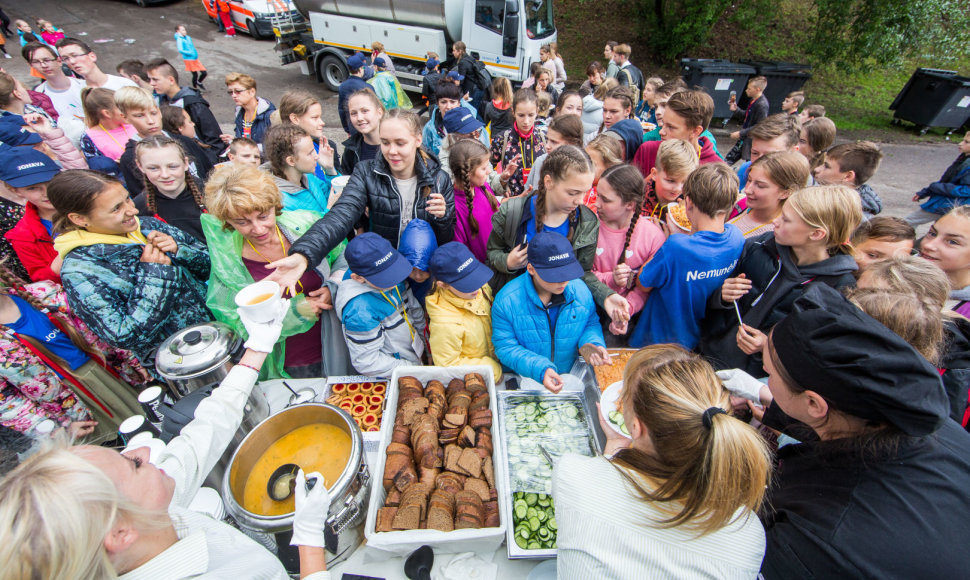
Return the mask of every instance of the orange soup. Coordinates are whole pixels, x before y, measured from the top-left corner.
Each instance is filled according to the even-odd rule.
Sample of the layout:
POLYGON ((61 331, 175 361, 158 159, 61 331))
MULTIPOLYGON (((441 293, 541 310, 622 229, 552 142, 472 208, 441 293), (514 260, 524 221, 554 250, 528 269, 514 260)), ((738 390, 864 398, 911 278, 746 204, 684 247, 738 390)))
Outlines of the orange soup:
POLYGON ((274 293, 264 293, 253 298, 248 301, 246 305, 254 305, 265 301, 273 297, 274 293))

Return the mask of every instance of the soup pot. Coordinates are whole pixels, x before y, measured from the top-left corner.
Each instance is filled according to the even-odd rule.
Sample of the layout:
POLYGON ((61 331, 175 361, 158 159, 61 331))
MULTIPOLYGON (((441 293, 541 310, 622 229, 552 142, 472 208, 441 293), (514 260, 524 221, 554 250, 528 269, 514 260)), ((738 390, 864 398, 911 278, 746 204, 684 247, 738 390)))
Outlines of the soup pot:
MULTIPOLYGON (((228 511, 240 526, 256 532, 271 533, 283 533, 292 531, 294 512, 276 516, 265 516, 248 511, 241 505, 245 484, 256 462, 271 445, 288 433, 301 426, 322 423, 335 426, 350 436, 351 447, 348 461, 337 481, 330 486, 331 505, 324 532, 328 568, 348 558, 363 540, 363 530, 368 502, 370 476, 364 459, 363 438, 359 428, 350 415, 338 408, 324 403, 308 403, 285 409, 263 421, 252 430, 235 450, 223 477, 222 494, 228 511)), ((277 542, 280 546, 289 548, 287 540, 277 542)))
POLYGON ((166 381, 176 399, 183 397, 194 391, 207 386, 219 383, 228 373, 234 363, 238 361, 244 351, 242 338, 227 324, 214 321, 190 326, 175 333, 166 339, 158 348, 155 357, 156 370, 166 381))

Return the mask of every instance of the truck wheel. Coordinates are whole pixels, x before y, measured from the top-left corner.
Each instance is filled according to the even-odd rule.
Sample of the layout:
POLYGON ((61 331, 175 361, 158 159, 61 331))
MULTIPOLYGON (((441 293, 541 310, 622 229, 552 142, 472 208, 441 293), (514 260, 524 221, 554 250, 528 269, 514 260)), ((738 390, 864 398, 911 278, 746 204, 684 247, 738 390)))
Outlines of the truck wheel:
POLYGON ((323 57, 319 62, 319 75, 329 90, 336 92, 343 81, 347 79, 349 74, 346 65, 341 59, 334 55, 330 54, 323 57))

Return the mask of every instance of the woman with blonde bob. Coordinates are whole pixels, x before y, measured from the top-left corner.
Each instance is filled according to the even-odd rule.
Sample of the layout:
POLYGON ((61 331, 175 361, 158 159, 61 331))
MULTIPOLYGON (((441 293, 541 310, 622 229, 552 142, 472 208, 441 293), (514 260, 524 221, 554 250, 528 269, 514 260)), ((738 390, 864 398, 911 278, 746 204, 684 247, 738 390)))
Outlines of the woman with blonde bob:
MULTIPOLYGON (((203 215, 203 226, 212 262, 206 302, 216 319, 230 325, 238 332, 245 333, 236 310, 234 295, 243 288, 268 276, 272 271, 265 267, 268 263, 285 257, 291 246, 322 216, 309 210, 283 211, 282 194, 271 175, 254 167, 228 164, 216 169, 206 185, 206 203, 210 213, 203 215)), ((290 304, 281 335, 285 339, 277 344, 264 365, 261 378, 302 378, 322 376, 323 326, 330 318, 325 311, 332 309, 332 294, 340 277, 327 284, 333 273, 330 267, 336 264, 337 274, 342 274, 342 244, 319 264, 305 272, 297 283, 297 292, 290 304)))
POLYGON ((552 477, 558 529, 558 574, 565 578, 756 578, 765 548, 764 530, 754 513, 759 509, 771 472, 771 455, 763 438, 752 427, 728 415, 728 396, 708 362, 676 345, 654 345, 639 350, 626 365, 621 399, 623 417, 633 439, 626 439, 604 424, 608 439, 603 453, 613 458, 566 455, 559 460, 552 477))

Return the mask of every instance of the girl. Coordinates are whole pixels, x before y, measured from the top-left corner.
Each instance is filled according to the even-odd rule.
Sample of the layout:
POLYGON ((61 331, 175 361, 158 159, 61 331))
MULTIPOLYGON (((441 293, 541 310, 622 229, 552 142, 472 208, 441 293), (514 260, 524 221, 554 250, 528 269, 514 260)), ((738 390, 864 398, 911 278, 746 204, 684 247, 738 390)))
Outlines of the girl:
POLYGON ((641 120, 655 126, 657 125, 656 112, 656 92, 664 83, 663 79, 656 77, 650 77, 644 81, 644 85, 643 92, 641 96, 640 110, 638 111, 638 115, 641 120))
MULTIPOLYGON (((546 44, 541 46, 539 52, 543 70, 548 71, 550 78, 549 84, 558 91, 562 91, 565 85, 558 79, 556 63, 553 56, 550 45, 546 44)), ((537 79, 536 86, 538 86, 538 77, 537 79)))
POLYGON ((387 70, 386 66, 388 61, 379 57, 373 60, 375 75, 366 81, 373 89, 377 95, 385 109, 401 108, 410 109, 412 105, 410 100, 394 73, 387 70))
POLYGON ((733 274, 724 281, 720 295, 709 300, 707 314, 703 322, 699 350, 721 368, 739 368, 756 377, 765 376, 762 352, 770 329, 791 312, 795 301, 804 293, 810 282, 819 282, 838 289, 855 285, 853 273, 857 268, 848 238, 861 221, 861 203, 857 193, 845 186, 822 186, 801 189, 793 193, 782 207, 780 216, 776 218, 773 231, 747 241, 733 274), (738 313, 744 323, 738 326, 738 313))
POLYGON ((533 88, 534 90, 536 76, 539 71, 542 70, 543 66, 541 61, 535 61, 530 64, 529 76, 521 84, 520 88, 533 88))
POLYGON ((383 106, 371 89, 362 89, 350 95, 347 102, 348 117, 356 132, 343 142, 344 154, 341 159, 340 172, 344 175, 351 175, 359 162, 374 159, 380 152, 380 138, 379 129, 381 121, 385 113, 383 106))
POLYGON ((225 79, 227 90, 236 107, 234 136, 226 134, 222 135, 222 139, 228 146, 234 137, 247 137, 257 142, 261 147, 266 132, 271 124, 271 115, 276 109, 275 105, 266 99, 256 96, 257 88, 255 79, 246 74, 236 73, 229 73, 225 79))
POLYGON ((500 135, 507 130, 511 129, 513 124, 512 103, 513 102, 511 82, 506 77, 497 77, 493 80, 492 89, 493 98, 486 106, 484 116, 485 123, 488 127, 489 135, 493 137, 500 135))
POLYGON ((171 334, 188 326, 211 320, 211 315, 205 306, 205 283, 209 277, 210 263, 204 244, 176 228, 150 217, 139 220, 137 210, 120 182, 103 174, 88 170, 67 170, 56 175, 48 185, 48 197, 57 211, 55 219, 55 247, 63 261, 61 273, 64 288, 73 311, 92 331, 112 346, 131 350, 145 368, 154 368, 153 352, 155 347, 171 334))
POLYGON ((593 186, 584 197, 583 204, 595 212, 598 181, 606 169, 623 162, 623 144, 617 139, 610 135, 600 135, 592 139, 586 146, 585 150, 593 162, 594 170, 593 186))
POLYGON ((812 175, 815 168, 822 164, 824 160, 824 152, 834 143, 836 135, 836 126, 828 117, 817 117, 806 122, 801 129, 799 141, 799 153, 805 156, 809 162, 812 175))
POLYGON ((272 128, 267 132, 264 151, 268 160, 268 164, 278 186, 283 193, 283 207, 287 210, 301 209, 315 211, 321 214, 327 214, 331 175, 338 175, 333 166, 334 152, 328 141, 322 141, 321 154, 317 154, 313 140, 304 129, 291 123, 284 123, 272 128), (319 178, 313 173, 319 165, 324 168, 324 179, 319 178))
POLYGON ((586 457, 566 453, 556 464, 552 481, 560 551, 557 568, 564 578, 702 577, 713 578, 756 578, 765 550, 764 531, 757 517, 771 474, 771 453, 758 431, 728 415, 729 397, 708 362, 676 345, 662 344, 644 348, 633 355, 625 370, 621 396, 623 416, 633 438, 627 438, 606 427, 609 440, 602 456, 586 457))
POLYGON ((383 58, 385 69, 392 73, 395 72, 395 67, 390 57, 385 51, 385 46, 380 42, 376 41, 371 44, 371 63, 378 58, 383 58))
POLYGON ((96 157, 106 157, 115 162, 119 161, 128 141, 137 135, 135 128, 124 122, 124 117, 114 101, 114 91, 102 88, 84 88, 81 95, 87 129, 81 141, 81 148, 85 156, 89 161, 96 157))
POLYGON ((603 123, 600 128, 600 133, 604 132, 617 122, 626 119, 632 118, 636 104, 634 94, 634 89, 628 86, 618 86, 608 92, 603 102, 603 123))
POLYGON ((50 46, 55 46, 58 41, 64 38, 65 35, 63 30, 57 28, 50 22, 46 20, 40 19, 37 22, 38 27, 41 31, 41 36, 46 44, 50 46))
POLYGON ((201 215, 207 212, 199 184, 189 170, 189 160, 181 146, 176 142, 163 135, 146 137, 135 146, 135 158, 137 166, 144 176, 144 189, 133 201, 141 216, 151 217, 164 222, 192 236, 204 244, 205 240, 200 220, 201 215))
POLYGON ((208 144, 204 143, 198 139, 195 125, 187 111, 181 107, 166 105, 160 107, 162 119, 162 130, 170 136, 175 135, 180 135, 189 139, 204 152, 209 165, 213 167, 219 163, 219 151, 208 144))
POLYGON ((144 414, 136 397, 136 389, 147 385, 151 378, 131 353, 111 347, 99 338, 78 318, 70 313, 63 289, 49 281, 26 285, 4 266, 0 267, 0 335, 0 424, 29 435, 39 423, 49 418, 66 427, 75 422, 90 422, 90 443, 112 441, 122 421, 130 416, 144 414))
POLYGON ((593 179, 593 164, 580 147, 564 144, 550 154, 543 167, 539 186, 535 193, 507 200, 500 205, 492 221, 492 229, 487 246, 489 267, 497 273, 491 283, 496 293, 507 282, 525 268, 527 259, 527 244, 538 231, 548 230, 562 234, 572 243, 577 259, 585 271, 583 278, 590 290, 597 305, 605 310, 612 320, 619 322, 629 319, 627 301, 598 279, 592 272, 599 227, 596 215, 581 203, 584 195, 591 187, 593 179))
MULTIPOLYGON (((636 274, 640 267, 650 260, 665 240, 663 232, 649 220, 641 219, 645 185, 644 179, 637 169, 629 165, 622 164, 611 167, 604 172, 597 188, 597 212, 600 222, 596 254, 592 270, 599 280, 624 297, 630 305, 630 316, 634 315, 642 309, 648 294, 636 282, 636 274)), ((625 323, 617 324, 611 323, 610 330, 613 334, 622 335, 626 333, 625 323)))
POLYGON ((553 101, 549 93, 544 91, 537 92, 537 113, 536 126, 544 130, 546 130, 551 119, 550 114, 553 107, 553 101))
POLYGON ((804 187, 809 177, 809 165, 804 156, 796 152, 777 152, 764 155, 752 163, 744 190, 745 198, 738 202, 739 207, 743 202, 745 208, 741 213, 728 221, 740 229, 745 238, 752 238, 773 230, 775 220, 780 213, 785 200, 795 191, 804 187))
POLYGON ((456 216, 455 241, 463 243, 470 248, 476 259, 482 262, 487 261, 487 243, 492 227, 492 218, 499 205, 492 190, 487 182, 491 168, 488 148, 475 139, 463 139, 452 145, 450 161, 453 178, 456 216))
POLYGON ((559 99, 559 92, 552 83, 553 75, 547 70, 543 69, 536 73, 535 78, 534 88, 537 93, 544 92, 548 94, 551 102, 554 103, 559 99))
POLYGON ((521 167, 504 183, 509 198, 522 194, 536 159, 546 152, 545 142, 546 140, 545 131, 535 126, 538 110, 536 92, 528 89, 518 89, 513 99, 513 110, 514 120, 513 127, 499 135, 493 136, 491 150, 490 163, 498 169, 515 162, 521 167))
POLYGON ((546 131, 546 153, 536 159, 534 166, 526 183, 526 192, 532 192, 538 187, 542 165, 549 154, 561 145, 566 144, 582 147, 582 121, 575 115, 555 116, 546 131))
POLYGON ((668 235, 673 231, 680 231, 675 227, 671 229, 667 221, 668 212, 667 205, 679 201, 682 195, 683 185, 687 178, 698 166, 697 148, 686 141, 672 139, 662 143, 658 149, 657 161, 647 177, 647 190, 643 210, 645 214, 668 235))
POLYGON ((586 71, 587 80, 581 85, 581 89, 584 89, 590 93, 593 93, 604 81, 606 69, 597 61, 593 61, 587 66, 586 71))
POLYGON ((175 37, 177 49, 183 59, 186 70, 191 73, 193 89, 205 91, 206 90, 203 82, 207 76, 207 71, 203 64, 198 60, 198 52, 195 48, 192 38, 188 35, 184 25, 178 25, 174 37, 175 37))
POLYGON ((970 206, 960 206, 951 210, 932 225, 920 245, 920 256, 940 267, 950 280, 950 300, 946 302, 946 307, 964 316, 970 315, 970 206))
POLYGON ((581 115, 584 126, 584 145, 589 143, 598 133, 603 122, 603 102, 609 92, 614 88, 618 86, 616 79, 610 79, 606 79, 590 94, 583 96, 583 111, 581 115))
MULTIPOLYGON (((323 129, 325 125, 322 116, 322 105, 318 99, 306 91, 287 91, 281 98, 279 108, 280 117, 283 121, 297 125, 306 131, 313 141, 315 151, 319 154, 322 141, 326 140, 329 148, 334 154, 334 167, 340 166, 340 157, 337 153, 337 144, 324 136, 323 129)), ((328 175, 322 166, 317 165, 313 173, 321 180, 328 180, 328 175)), ((330 177, 337 175, 337 170, 333 170, 330 177)))
POLYGON ((555 113, 556 116, 563 115, 574 115, 578 116, 582 114, 583 110, 583 104, 582 99, 577 91, 564 91, 560 96, 556 104, 555 113))
POLYGON ((559 92, 563 90, 568 79, 564 66, 564 62, 561 56, 558 52, 558 45, 555 41, 548 44, 548 45, 555 68, 554 84, 559 92))

